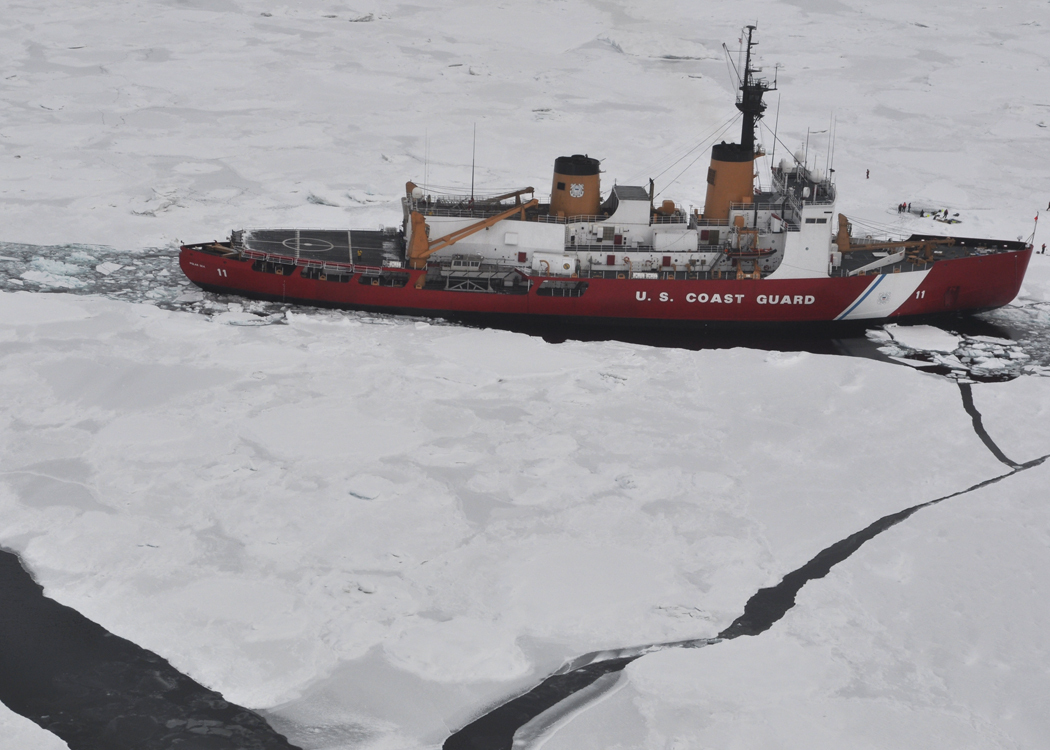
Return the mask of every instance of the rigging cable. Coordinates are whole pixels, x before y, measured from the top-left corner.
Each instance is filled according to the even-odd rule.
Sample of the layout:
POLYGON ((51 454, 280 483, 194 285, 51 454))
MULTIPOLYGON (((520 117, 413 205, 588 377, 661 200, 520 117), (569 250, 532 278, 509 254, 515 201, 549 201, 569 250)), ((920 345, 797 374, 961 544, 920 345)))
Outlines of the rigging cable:
MULTIPOLYGON (((729 119, 724 122, 719 124, 700 141, 691 147, 666 167, 659 172, 653 179, 657 179, 689 156, 698 149, 703 147, 712 139, 716 137, 724 129, 726 125, 734 121, 739 115, 734 113, 729 119)), ((629 183, 642 179, 645 174, 650 173, 668 158, 672 158, 673 154, 658 160, 631 176, 629 183)))
POLYGON ((780 143, 784 148, 792 156, 792 160, 798 165, 801 166, 800 162, 796 159, 784 141, 778 137, 776 133, 768 127, 763 120, 758 121, 774 138, 775 143, 780 143))
POLYGON ((724 42, 722 46, 724 51, 727 64, 727 70, 729 71, 731 79, 735 74, 737 88, 741 85, 741 78, 738 70, 732 61, 730 52, 724 42))
MULTIPOLYGON (((661 188, 662 189, 654 195, 660 195, 665 190, 673 184, 705 154, 703 152, 698 155, 677 175, 661 188)), ((742 117, 742 114, 737 114, 724 124, 720 131, 714 136, 715 140, 719 137, 734 124, 738 118, 742 117)))
POLYGON ((847 219, 855 227, 873 234, 903 237, 905 233, 899 226, 895 226, 861 218, 856 218, 851 216, 847 219))

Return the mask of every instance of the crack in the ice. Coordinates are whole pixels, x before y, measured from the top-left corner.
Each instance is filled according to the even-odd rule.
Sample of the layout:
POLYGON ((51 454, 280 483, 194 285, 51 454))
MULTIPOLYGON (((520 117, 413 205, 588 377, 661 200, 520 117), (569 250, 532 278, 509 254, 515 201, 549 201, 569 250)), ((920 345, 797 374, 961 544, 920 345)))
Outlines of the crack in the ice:
POLYGON ((1012 468, 1016 468, 1020 465, 1009 459, 995 443, 987 432, 983 424, 982 416, 976 408, 973 398, 972 387, 969 383, 958 383, 964 408, 971 418, 974 430, 977 435, 998 460, 1012 468))
POLYGON ((1022 464, 1009 463, 1011 471, 980 482, 967 488, 882 517, 861 530, 822 550, 803 566, 785 575, 777 585, 759 590, 745 604, 744 613, 715 638, 687 640, 592 653, 579 657, 529 691, 484 714, 448 737, 443 745, 443 750, 510 750, 515 746, 514 735, 520 728, 574 694, 588 687, 604 675, 620 672, 629 664, 647 653, 674 648, 699 648, 746 635, 758 635, 769 629, 795 605, 798 592, 809 581, 825 577, 835 565, 847 559, 865 543, 923 509, 986 487, 1042 464, 1049 458, 1048 454, 1022 464))
POLYGON ((884 531, 902 522, 920 510, 999 482, 1020 472, 1041 464, 1048 458, 1049 454, 1024 464, 1014 466, 1012 471, 978 483, 970 487, 880 518, 864 529, 824 549, 803 566, 789 573, 775 586, 758 590, 746 603, 744 613, 719 635, 719 639, 729 639, 744 635, 757 635, 767 630, 787 613, 795 604, 795 596, 807 582, 825 577, 835 565, 849 557, 865 543, 884 531))
POLYGON ((448 737, 443 745, 444 750, 494 750, 512 747, 514 734, 520 727, 572 695, 590 686, 602 676, 620 671, 642 654, 616 658, 590 664, 567 672, 553 674, 531 690, 495 708, 448 737))

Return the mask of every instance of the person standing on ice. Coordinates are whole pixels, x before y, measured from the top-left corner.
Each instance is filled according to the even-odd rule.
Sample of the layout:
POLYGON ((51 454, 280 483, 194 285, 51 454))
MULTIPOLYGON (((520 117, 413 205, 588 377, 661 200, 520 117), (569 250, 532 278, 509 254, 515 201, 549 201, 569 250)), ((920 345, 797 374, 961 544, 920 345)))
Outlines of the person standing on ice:
MULTIPOLYGON (((870 169, 866 169, 866 179, 870 179, 870 169)), ((1050 210, 1050 208, 1047 209, 1050 210)))

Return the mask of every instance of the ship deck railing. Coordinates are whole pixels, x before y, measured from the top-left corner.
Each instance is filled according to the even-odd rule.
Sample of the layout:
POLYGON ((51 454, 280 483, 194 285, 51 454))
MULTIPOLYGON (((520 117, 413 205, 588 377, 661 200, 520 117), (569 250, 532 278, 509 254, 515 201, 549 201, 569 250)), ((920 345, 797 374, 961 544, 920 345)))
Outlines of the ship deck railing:
POLYGON ((701 227, 727 227, 731 224, 728 219, 713 219, 695 218, 694 221, 696 226, 701 227))
POLYGON ((565 248, 568 252, 611 253, 627 253, 632 252, 651 253, 655 251, 652 245, 635 244, 616 244, 614 240, 600 243, 581 244, 571 245, 565 248))
MULTIPOLYGON (((426 217, 470 218, 480 220, 494 216, 503 211, 517 207, 513 204, 501 204, 497 206, 485 206, 470 208, 446 207, 433 207, 421 206, 414 209, 426 217)), ((540 213, 526 216, 525 220, 531 222, 565 225, 571 223, 590 223, 603 222, 610 217, 603 215, 588 215, 560 216, 540 213)), ((521 221, 520 215, 512 214, 504 220, 521 221)))
MULTIPOLYGON (((925 261, 917 263, 904 261, 888 266, 884 266, 862 273, 854 274, 857 276, 873 276, 927 270, 935 261, 925 261)), ((852 269, 841 266, 832 270, 829 276, 834 277, 848 277, 856 269, 852 269)))
POLYGON ((512 204, 499 204, 495 205, 476 205, 472 207, 451 207, 429 206, 418 206, 414 209, 426 217, 443 217, 484 219, 516 207, 512 204))
POLYGON ((610 217, 606 215, 577 215, 562 217, 547 215, 545 218, 546 221, 554 223, 593 223, 604 222, 610 217))
MULTIPOLYGON (((653 245, 645 244, 616 244, 611 241, 594 244, 578 244, 566 246, 565 251, 571 253, 636 253, 665 254, 669 255, 673 253, 658 251, 653 245)), ((695 252, 704 254, 717 253, 721 254, 727 250, 727 245, 721 245, 699 244, 695 252)))
POLYGON ((787 197, 775 201, 753 202, 748 203, 742 202, 734 202, 730 203, 730 210, 741 211, 753 211, 755 210, 785 213, 787 209, 791 207, 791 199, 787 197))
MULTIPOLYGON (((293 254, 277 254, 240 247, 235 248, 244 258, 285 265, 294 265, 306 268, 314 268, 322 270, 336 270, 348 273, 352 273, 376 267, 337 261, 325 261, 311 258, 297 257, 293 254)), ((376 270, 383 270, 381 267, 376 270)))

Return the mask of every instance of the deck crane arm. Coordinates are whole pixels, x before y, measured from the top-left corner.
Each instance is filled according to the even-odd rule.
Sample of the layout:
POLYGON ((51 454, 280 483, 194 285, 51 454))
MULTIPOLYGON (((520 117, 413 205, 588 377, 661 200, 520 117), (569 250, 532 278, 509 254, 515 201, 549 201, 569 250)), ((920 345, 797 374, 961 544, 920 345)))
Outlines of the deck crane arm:
POLYGON ((407 250, 407 257, 410 267, 417 269, 425 268, 427 259, 436 252, 453 244, 477 232, 492 226, 520 211, 523 220, 526 210, 539 204, 539 200, 533 199, 523 204, 516 205, 502 212, 433 240, 428 239, 425 217, 418 211, 410 212, 411 232, 407 250))
POLYGON ((954 245, 954 238, 931 239, 893 242, 870 243, 852 244, 848 219, 842 214, 838 214, 839 227, 835 242, 839 252, 843 253, 855 251, 874 250, 905 249, 913 248, 923 250, 928 260, 932 260, 933 246, 938 245, 954 245))

